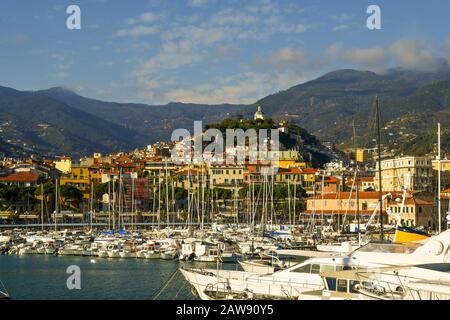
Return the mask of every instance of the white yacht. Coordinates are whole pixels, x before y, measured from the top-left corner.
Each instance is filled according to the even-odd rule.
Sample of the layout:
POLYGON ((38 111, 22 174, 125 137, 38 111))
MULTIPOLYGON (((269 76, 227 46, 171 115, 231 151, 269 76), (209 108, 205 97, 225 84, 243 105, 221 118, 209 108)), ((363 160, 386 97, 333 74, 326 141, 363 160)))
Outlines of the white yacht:
POLYGON ((109 258, 120 258, 120 254, 121 246, 117 243, 112 243, 107 246, 106 251, 109 258))
MULTIPOLYGON (((236 292, 242 292, 245 290, 249 290, 255 294, 278 297, 298 297, 302 292, 313 289, 323 289, 322 277, 318 273, 326 271, 338 271, 364 267, 356 261, 348 257, 337 257, 335 258, 313 258, 284 270, 269 274, 260 274, 251 272, 209 269, 189 269, 182 267, 181 271, 187 281, 191 283, 199 295, 203 299, 209 299, 205 293, 206 288, 212 284, 220 282, 226 283, 226 289, 236 292)), ((377 264, 368 264, 363 268, 372 268, 377 267, 377 264)))
POLYGON ((377 264, 385 266, 416 266, 434 270, 447 272, 450 271, 450 230, 446 230, 438 235, 426 239, 420 242, 403 244, 381 243, 369 243, 347 254, 323 252, 296 250, 276 250, 279 255, 286 255, 308 257, 308 256, 319 257, 346 256, 362 264, 377 264))

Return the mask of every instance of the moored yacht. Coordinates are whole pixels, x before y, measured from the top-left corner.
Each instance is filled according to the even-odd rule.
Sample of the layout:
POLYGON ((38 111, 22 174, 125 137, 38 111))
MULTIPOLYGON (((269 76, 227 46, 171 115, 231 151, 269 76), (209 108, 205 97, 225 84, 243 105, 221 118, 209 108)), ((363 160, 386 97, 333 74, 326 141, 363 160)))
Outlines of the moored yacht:
MULTIPOLYGON (((323 289, 323 283, 319 273, 325 271, 337 271, 363 267, 357 261, 347 257, 339 257, 335 258, 313 258, 284 270, 275 272, 271 274, 259 274, 242 271, 219 270, 211 269, 190 269, 182 267, 181 271, 187 281, 191 283, 201 298, 205 299, 209 298, 204 293, 208 285, 219 282, 224 282, 230 290, 237 292, 242 292, 245 290, 251 290, 254 294, 265 295, 280 297, 296 297, 304 291, 314 289, 323 289)), ((374 264, 363 266, 369 268, 378 266, 374 264)))

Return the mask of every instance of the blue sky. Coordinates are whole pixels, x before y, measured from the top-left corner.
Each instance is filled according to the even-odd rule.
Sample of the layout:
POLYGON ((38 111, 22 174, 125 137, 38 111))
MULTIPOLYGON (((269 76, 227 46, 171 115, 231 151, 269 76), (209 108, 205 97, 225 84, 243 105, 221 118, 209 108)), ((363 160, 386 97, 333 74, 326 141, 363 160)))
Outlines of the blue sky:
POLYGON ((38 1, 2 0, 0 4, 0 85, 13 87, 22 90, 35 90, 58 86, 70 88, 85 96, 111 101, 157 104, 173 101, 204 103, 251 103, 264 96, 312 79, 330 71, 341 68, 353 68, 382 72, 388 68, 400 66, 413 69, 430 70, 450 61, 450 33, 449 26, 450 2, 438 0, 418 1, 378 1, 348 0, 344 1, 260 0, 144 0, 122 1, 117 0, 63 1, 42 0, 38 1), (67 30, 66 25, 66 8, 73 3, 81 7, 81 30, 67 30), (372 3, 381 7, 382 30, 370 30, 366 28, 367 8, 372 3))

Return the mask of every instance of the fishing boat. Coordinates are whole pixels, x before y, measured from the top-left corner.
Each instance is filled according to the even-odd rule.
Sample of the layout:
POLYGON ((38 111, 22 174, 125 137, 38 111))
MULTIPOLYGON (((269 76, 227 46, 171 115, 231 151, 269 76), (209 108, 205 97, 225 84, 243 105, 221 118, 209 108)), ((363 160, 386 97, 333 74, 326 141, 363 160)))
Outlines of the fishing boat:
POLYGON ((68 244, 63 247, 59 249, 58 254, 62 256, 82 256, 83 254, 83 248, 81 245, 77 244, 68 244))
POLYGON ((119 252, 120 258, 124 259, 135 258, 136 258, 136 252, 135 252, 130 248, 122 248, 119 252))
POLYGON ((166 248, 161 250, 160 253, 160 258, 163 260, 174 260, 178 258, 179 254, 176 246, 170 246, 166 248))
POLYGON ((153 241, 147 241, 146 243, 142 244, 136 253, 136 257, 140 258, 149 259, 158 259, 161 257, 159 249, 160 245, 153 241))
POLYGON ((159 250, 147 250, 144 254, 145 259, 160 259, 161 257, 161 252, 160 254, 159 250))

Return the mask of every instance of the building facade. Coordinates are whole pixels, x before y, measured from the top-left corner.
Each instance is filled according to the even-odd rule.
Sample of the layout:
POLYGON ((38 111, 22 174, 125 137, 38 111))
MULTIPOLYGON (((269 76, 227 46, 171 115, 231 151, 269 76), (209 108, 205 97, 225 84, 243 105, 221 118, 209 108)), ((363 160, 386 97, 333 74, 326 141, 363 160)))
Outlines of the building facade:
MULTIPOLYGON (((432 191, 433 187, 433 174, 431 157, 403 157, 384 160, 381 161, 381 167, 382 189, 388 191, 396 191, 407 190, 411 191, 415 190, 426 191, 432 191)), ((379 185, 378 162, 377 164, 374 184, 375 182, 375 187, 378 191, 379 185)))

